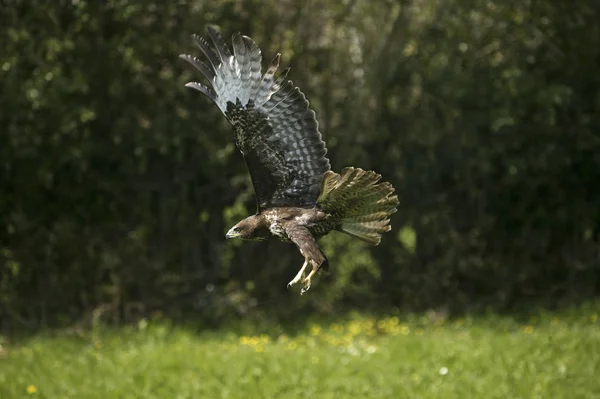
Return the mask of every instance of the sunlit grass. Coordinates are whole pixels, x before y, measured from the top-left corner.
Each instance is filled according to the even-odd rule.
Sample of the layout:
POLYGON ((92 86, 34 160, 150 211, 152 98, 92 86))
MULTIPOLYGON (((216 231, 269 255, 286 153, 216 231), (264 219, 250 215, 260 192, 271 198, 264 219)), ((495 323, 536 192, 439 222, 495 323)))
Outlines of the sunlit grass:
POLYGON ((238 334, 230 331, 199 333, 190 328, 174 327, 163 321, 142 321, 136 326, 113 331, 104 330, 75 334, 41 335, 16 345, 4 344, 0 350, 0 398, 297 398, 301 397, 330 398, 597 398, 600 394, 600 335, 597 305, 575 311, 559 313, 541 313, 525 318, 502 317, 495 315, 449 319, 433 316, 350 317, 344 320, 308 324, 301 332, 238 334))

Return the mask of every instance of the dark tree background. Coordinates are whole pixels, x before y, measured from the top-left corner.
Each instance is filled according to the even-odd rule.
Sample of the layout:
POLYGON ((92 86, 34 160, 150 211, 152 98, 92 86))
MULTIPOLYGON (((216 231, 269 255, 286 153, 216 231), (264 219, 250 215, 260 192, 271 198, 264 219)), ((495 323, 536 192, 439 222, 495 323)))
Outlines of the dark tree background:
POLYGON ((124 323, 158 310, 173 318, 191 318, 213 322, 242 318, 277 320, 308 313, 382 309, 508 310, 532 304, 554 306, 594 297, 600 290, 600 3, 590 0, 561 1, 521 0, 395 0, 296 1, 288 0, 182 1, 0 0, 0 320, 4 330, 94 322, 124 323), (317 113, 334 171, 352 165, 375 169, 396 186, 402 202, 391 231, 376 249, 337 233, 322 239, 322 246, 331 259, 331 274, 320 277, 308 296, 286 291, 285 285, 303 262, 293 246, 277 242, 259 244, 224 242, 224 234, 231 225, 254 210, 252 189, 243 161, 234 146, 228 124, 212 103, 182 85, 200 76, 176 58, 179 53, 195 51, 189 36, 211 24, 229 38, 236 30, 253 37, 263 50, 264 64, 278 51, 317 113))

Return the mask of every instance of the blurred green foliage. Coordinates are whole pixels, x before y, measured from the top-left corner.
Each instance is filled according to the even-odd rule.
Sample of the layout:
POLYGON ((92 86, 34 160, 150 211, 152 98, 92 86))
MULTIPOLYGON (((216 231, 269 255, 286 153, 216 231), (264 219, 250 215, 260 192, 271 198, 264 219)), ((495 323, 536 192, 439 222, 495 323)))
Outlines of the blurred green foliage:
POLYGON ((549 305, 591 297, 599 293, 600 139, 600 7, 592 1, 546 2, 533 0, 439 1, 432 0, 260 1, 256 0, 155 2, 63 0, 54 2, 5 0, 0 3, 0 301, 0 328, 48 326, 101 320, 118 324, 161 309, 172 317, 192 316, 212 321, 252 317, 268 320, 315 312, 384 308, 506 309, 533 301, 549 305), (292 67, 290 77, 303 89, 317 113, 334 171, 350 165, 377 170, 397 188, 402 205, 392 221, 394 229, 375 250, 342 235, 330 235, 321 242, 331 261, 331 271, 302 298, 284 288, 303 261, 293 246, 277 242, 257 244, 223 242, 224 231, 254 209, 252 189, 245 166, 233 144, 229 127, 217 108, 199 95, 183 88, 183 83, 199 77, 176 58, 179 53, 194 51, 188 36, 209 24, 217 26, 226 37, 238 30, 258 41, 266 60, 281 50, 284 64, 292 67))

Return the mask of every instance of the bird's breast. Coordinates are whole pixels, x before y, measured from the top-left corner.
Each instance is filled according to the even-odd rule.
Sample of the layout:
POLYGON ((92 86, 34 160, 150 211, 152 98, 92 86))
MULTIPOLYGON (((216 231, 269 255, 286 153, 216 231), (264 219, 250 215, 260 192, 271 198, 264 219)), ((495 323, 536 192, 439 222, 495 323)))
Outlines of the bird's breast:
POLYGON ((268 223, 269 229, 271 233, 280 239, 285 241, 289 241, 287 234, 283 226, 281 219, 277 214, 273 213, 266 213, 265 216, 268 223))
POLYGON ((286 241, 290 240, 289 239, 281 223, 277 222, 270 224, 269 229, 272 234, 276 236, 280 239, 286 241))

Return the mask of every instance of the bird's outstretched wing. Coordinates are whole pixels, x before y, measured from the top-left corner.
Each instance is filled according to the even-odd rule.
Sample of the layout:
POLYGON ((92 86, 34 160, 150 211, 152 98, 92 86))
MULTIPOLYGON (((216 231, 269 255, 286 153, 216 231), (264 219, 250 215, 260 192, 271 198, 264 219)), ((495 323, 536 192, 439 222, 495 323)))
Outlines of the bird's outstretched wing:
POLYGON ((258 46, 250 38, 237 34, 233 36, 233 55, 217 31, 209 27, 208 32, 215 50, 201 36, 193 35, 193 39, 208 60, 208 64, 195 57, 188 55, 180 56, 198 69, 211 82, 212 89, 197 82, 191 82, 186 85, 205 94, 221 109, 233 126, 236 145, 245 158, 255 191, 259 210, 272 207, 290 206, 313 207, 319 195, 323 176, 330 168, 329 160, 325 157, 326 148, 319 131, 315 115, 304 95, 291 81, 285 79, 287 71, 275 80, 274 76, 279 64, 279 53, 263 75, 261 69, 262 55, 258 46))

